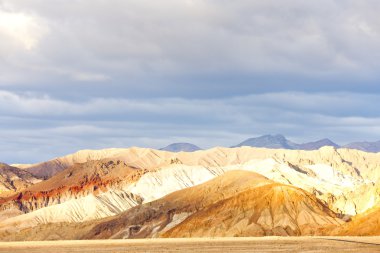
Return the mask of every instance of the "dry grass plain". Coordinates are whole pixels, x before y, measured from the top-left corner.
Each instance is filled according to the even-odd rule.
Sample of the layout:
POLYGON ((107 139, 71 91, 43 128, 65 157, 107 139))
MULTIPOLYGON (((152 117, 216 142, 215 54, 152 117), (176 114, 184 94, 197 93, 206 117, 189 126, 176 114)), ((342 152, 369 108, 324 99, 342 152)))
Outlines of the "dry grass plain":
POLYGON ((151 252, 176 252, 187 253, 216 252, 220 253, 225 252, 315 252, 362 252, 380 252, 380 237, 257 237, 253 238, 217 238, 167 239, 100 240, 82 241, 54 241, 32 242, 0 242, 0 252, 25 253, 38 253, 42 252, 47 253, 98 252, 113 252, 111 253, 124 252, 144 253, 151 252))

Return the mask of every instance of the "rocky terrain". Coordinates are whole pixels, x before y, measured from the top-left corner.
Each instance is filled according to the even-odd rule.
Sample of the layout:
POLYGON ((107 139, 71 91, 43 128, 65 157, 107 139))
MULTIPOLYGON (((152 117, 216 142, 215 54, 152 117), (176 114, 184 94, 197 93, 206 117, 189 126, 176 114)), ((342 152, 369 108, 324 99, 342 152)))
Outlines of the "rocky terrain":
POLYGON ((8 195, 17 192, 30 186, 36 183, 41 181, 30 173, 29 171, 23 170, 16 167, 10 166, 6 164, 2 163, 0 163, 0 197, 8 195))
POLYGON ((139 148, 95 150, 86 150, 20 169, 8 166, 6 171, 14 171, 25 177, 13 177, 16 181, 22 179, 26 182, 0 198, 0 235, 3 240, 25 240, 115 238, 239 236, 289 235, 293 236, 308 235, 355 235, 359 234, 378 235, 378 225, 364 226, 365 219, 378 224, 377 215, 380 198, 380 154, 348 149, 338 149, 330 146, 311 151, 243 147, 237 148, 216 148, 194 152, 176 152, 139 148), (45 174, 45 180, 36 179, 29 171, 45 174))
POLYGON ((300 189, 276 183, 258 174, 245 171, 231 171, 203 184, 175 192, 159 200, 144 205, 140 208, 134 208, 120 216, 95 226, 86 237, 91 238, 109 238, 110 234, 114 238, 171 237, 222 237, 280 235, 296 235, 315 234, 320 229, 329 225, 335 225, 343 223, 337 216, 313 196, 300 189), (108 228, 117 229, 113 231, 108 228), (145 217, 149 217, 148 221, 145 217))

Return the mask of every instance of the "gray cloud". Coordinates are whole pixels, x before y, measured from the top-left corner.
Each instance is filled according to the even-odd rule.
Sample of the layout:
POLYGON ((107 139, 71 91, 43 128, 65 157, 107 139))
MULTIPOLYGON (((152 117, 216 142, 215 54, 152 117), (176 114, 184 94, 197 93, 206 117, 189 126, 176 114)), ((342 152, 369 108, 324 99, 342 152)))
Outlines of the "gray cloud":
POLYGON ((6 104, 7 108, 1 108, 2 122, 7 122, 0 127, 0 137, 6 145, 1 146, 0 152, 11 161, 35 161, 61 154, 69 153, 81 148, 125 147, 134 145, 158 148, 170 142, 181 141, 193 142, 206 148, 219 145, 230 146, 248 137, 265 133, 283 133, 295 141, 305 141, 325 137, 329 137, 342 144, 359 139, 379 139, 380 112, 375 109, 363 113, 363 108, 369 108, 380 101, 380 95, 367 95, 352 93, 306 93, 294 92, 255 94, 238 97, 215 99, 192 99, 176 98, 134 99, 94 98, 87 101, 65 101, 52 98, 47 95, 19 94, 2 91, 0 95, 0 104, 6 104))
POLYGON ((380 63, 380 3, 374 0, 358 1, 349 0, 339 1, 328 0, 314 1, 287 0, 283 1, 165 0, 161 1, 133 0, 78 0, 72 1, 0 0, 0 140, 1 161, 35 161, 85 148, 137 145, 159 147, 173 141, 186 140, 204 147, 216 145, 233 145, 247 137, 267 133, 283 133, 297 141, 328 137, 342 143, 359 139, 378 139, 380 80, 377 67, 380 63))

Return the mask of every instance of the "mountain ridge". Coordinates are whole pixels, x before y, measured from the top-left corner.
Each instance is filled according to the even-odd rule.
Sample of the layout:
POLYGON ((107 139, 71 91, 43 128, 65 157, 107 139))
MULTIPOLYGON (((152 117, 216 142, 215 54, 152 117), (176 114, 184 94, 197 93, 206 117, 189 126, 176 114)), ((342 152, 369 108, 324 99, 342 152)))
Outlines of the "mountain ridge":
MULTIPOLYGON (((132 147, 130 148, 111 148, 96 150, 92 150, 88 149, 84 150, 80 150, 74 153, 33 164, 12 164, 11 166, 26 170, 38 178, 42 178, 46 179, 51 177, 57 173, 76 163, 81 163, 93 160, 97 160, 109 157, 116 157, 123 154, 124 151, 130 149, 144 149, 145 148, 132 147)), ((317 150, 326 146, 331 146, 338 149, 344 148, 358 150, 366 152, 375 153, 380 152, 380 141, 376 142, 358 142, 346 144, 341 146, 327 138, 322 139, 315 141, 298 144, 289 140, 284 136, 280 134, 275 135, 265 135, 253 138, 250 138, 236 145, 229 147, 233 148, 246 146, 251 147, 275 149, 300 150, 317 150)), ((189 143, 172 143, 165 147, 157 149, 146 148, 145 149, 171 152, 193 152, 203 150, 205 150, 193 144, 189 143)))
POLYGON ((332 146, 336 148, 340 147, 339 145, 327 138, 321 139, 316 141, 303 143, 299 144, 289 140, 284 136, 280 134, 274 135, 265 135, 248 139, 232 147, 232 148, 236 147, 247 146, 253 147, 272 148, 282 149, 299 150, 316 150, 322 147, 327 146, 332 146))
POLYGON ((252 147, 275 148, 281 149, 302 150, 316 150, 322 147, 327 146, 331 146, 337 148, 344 148, 360 150, 366 152, 376 153, 380 152, 380 141, 368 142, 369 141, 356 142, 352 142, 344 145, 340 145, 327 138, 320 139, 320 140, 302 143, 298 144, 289 140, 284 136, 280 134, 274 135, 264 135, 247 139, 239 144, 230 147, 235 147, 248 146, 252 147))
POLYGON ((347 148, 361 150, 367 152, 380 152, 380 141, 371 142, 365 141, 363 142, 353 142, 342 146, 342 147, 347 148))

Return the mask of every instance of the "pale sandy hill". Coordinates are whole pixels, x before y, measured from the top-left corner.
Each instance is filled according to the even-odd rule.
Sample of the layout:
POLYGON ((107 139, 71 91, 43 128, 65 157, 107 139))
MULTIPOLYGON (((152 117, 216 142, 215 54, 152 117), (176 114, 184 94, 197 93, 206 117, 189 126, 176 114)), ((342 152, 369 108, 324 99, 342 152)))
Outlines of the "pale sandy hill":
POLYGON ((85 237, 89 239, 100 238, 137 238, 163 236, 186 237, 233 236, 288 235, 301 235, 318 233, 320 229, 327 226, 341 224, 342 222, 336 215, 311 194, 297 188, 276 183, 258 174, 245 171, 231 171, 203 184, 172 193, 163 198, 141 206, 135 207, 112 219, 95 226, 85 237))
POLYGON ((126 149, 105 149, 101 150, 81 150, 75 153, 65 156, 52 159, 48 161, 35 164, 14 164, 14 166, 24 169, 30 172, 36 176, 44 178, 48 178, 65 169, 77 163, 84 163, 90 161, 97 160, 101 160, 105 158, 109 158, 119 156, 117 155, 121 153, 126 149))
POLYGON ((93 160, 99 160, 107 158, 117 158, 123 160, 131 167, 144 168, 160 167, 174 163, 180 163, 192 166, 196 165, 212 167, 234 165, 244 163, 254 159, 262 159, 275 158, 281 161, 285 161, 300 166, 316 164, 325 164, 329 165, 335 169, 349 175, 377 181, 380 177, 380 153, 368 153, 356 150, 346 149, 336 149, 332 147, 324 147, 318 150, 312 151, 294 150, 272 149, 246 147, 234 148, 226 148, 219 147, 211 149, 192 152, 185 152, 173 153, 165 151, 143 148, 114 149, 94 150, 81 150, 76 153, 41 163, 32 165, 18 165, 34 174, 39 176, 50 177, 58 172, 71 166, 76 163, 82 163, 93 160))

